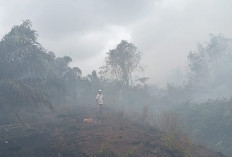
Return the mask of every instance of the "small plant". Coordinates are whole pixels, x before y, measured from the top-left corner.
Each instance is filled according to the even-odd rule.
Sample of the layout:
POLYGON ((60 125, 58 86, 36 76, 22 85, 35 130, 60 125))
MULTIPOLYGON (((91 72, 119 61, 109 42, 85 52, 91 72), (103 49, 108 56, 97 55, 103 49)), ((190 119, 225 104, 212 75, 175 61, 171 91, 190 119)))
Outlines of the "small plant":
POLYGON ((115 155, 111 148, 111 146, 109 142, 107 141, 103 143, 100 148, 98 152, 97 157, 114 157, 115 155))
POLYGON ((129 148, 125 155, 125 157, 134 157, 135 155, 135 148, 133 147, 134 148, 129 148))
POLYGON ((165 111, 165 112, 160 113, 152 116, 151 118, 153 122, 153 125, 159 132, 164 133, 170 135, 168 134, 173 134, 177 136, 182 135, 183 133, 183 126, 181 124, 180 118, 177 113, 169 111, 165 111))
POLYGON ((162 134, 164 134, 161 136, 161 140, 164 146, 165 147, 171 151, 176 153, 181 156, 186 157, 191 157, 191 153, 193 149, 193 145, 191 139, 189 139, 183 130, 184 130, 182 125, 181 124, 180 118, 179 118, 177 113, 173 112, 168 112, 166 111, 153 117, 153 126, 162 134))
POLYGON ((165 147, 166 147, 170 150, 177 153, 182 155, 184 157, 192 157, 192 153, 193 147, 192 141, 188 138, 187 137, 183 137, 179 138, 173 134, 168 134, 170 135, 163 135, 161 139, 165 147))

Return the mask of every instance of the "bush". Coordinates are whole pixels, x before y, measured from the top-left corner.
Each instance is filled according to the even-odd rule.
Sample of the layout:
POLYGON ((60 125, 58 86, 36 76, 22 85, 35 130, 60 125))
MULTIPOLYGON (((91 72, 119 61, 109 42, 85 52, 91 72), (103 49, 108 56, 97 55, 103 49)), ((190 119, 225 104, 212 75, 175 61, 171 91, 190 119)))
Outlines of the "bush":
POLYGON ((112 151, 110 143, 107 141, 103 143, 100 148, 98 152, 97 157, 116 157, 115 153, 112 151))
POLYGON ((178 137, 173 134, 168 134, 170 135, 163 135, 161 139, 165 147, 166 147, 171 151, 180 155, 184 157, 191 157, 192 155, 193 145, 191 140, 187 137, 178 138, 178 137))
POLYGON ((177 113, 173 112, 163 112, 163 113, 153 116, 153 126, 158 130, 160 134, 162 134, 161 140, 164 147, 177 154, 184 157, 191 157, 191 153, 193 149, 193 145, 191 139, 189 139, 183 130, 184 130, 179 117, 177 113))

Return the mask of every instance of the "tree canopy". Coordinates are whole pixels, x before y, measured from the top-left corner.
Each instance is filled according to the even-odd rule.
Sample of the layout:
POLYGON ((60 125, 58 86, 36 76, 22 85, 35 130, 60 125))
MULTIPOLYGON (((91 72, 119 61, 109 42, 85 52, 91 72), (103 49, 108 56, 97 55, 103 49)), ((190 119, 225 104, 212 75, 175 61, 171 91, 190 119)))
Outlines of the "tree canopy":
POLYGON ((67 65, 73 60, 67 56, 60 58, 61 57, 56 58, 54 52, 47 52, 37 41, 37 36, 36 31, 32 29, 32 25, 30 21, 26 19, 21 25, 17 25, 12 28, 10 32, 5 35, 0 42, 0 99, 1 105, 8 108, 12 106, 37 106, 42 104, 46 104, 51 108, 53 108, 53 102, 59 97, 59 93, 63 91, 67 94, 71 93, 75 95, 76 91, 75 87, 73 88, 68 88, 80 80, 81 74, 81 70, 77 67, 72 68, 67 65))
POLYGON ((122 40, 117 46, 115 49, 111 50, 109 50, 105 59, 106 63, 106 65, 102 67, 102 74, 108 77, 114 78, 118 80, 123 81, 123 84, 127 87, 129 87, 133 82, 132 77, 132 73, 138 70, 143 68, 140 66, 141 56, 141 52, 131 43, 126 42, 128 41, 122 40))

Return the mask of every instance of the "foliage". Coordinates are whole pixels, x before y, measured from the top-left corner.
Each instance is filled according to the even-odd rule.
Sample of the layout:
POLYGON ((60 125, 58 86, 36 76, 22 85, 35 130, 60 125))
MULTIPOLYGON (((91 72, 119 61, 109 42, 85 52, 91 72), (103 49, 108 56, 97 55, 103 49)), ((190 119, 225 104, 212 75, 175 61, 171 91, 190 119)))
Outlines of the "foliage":
POLYGON ((189 53, 188 62, 187 80, 180 85, 173 83, 169 83, 166 89, 159 91, 154 102, 156 104, 168 104, 168 107, 176 110, 179 114, 184 116, 183 120, 188 127, 193 139, 197 142, 209 144, 211 148, 229 155, 232 153, 232 149, 231 126, 231 102, 230 98, 232 94, 231 90, 232 86, 231 80, 232 72, 231 65, 232 53, 232 38, 227 38, 221 35, 211 35, 209 41, 199 44, 196 50, 189 53))
POLYGON ((39 104, 42 103, 48 106, 49 108, 53 110, 53 105, 52 105, 48 96, 40 90, 36 89, 34 89, 30 86, 22 82, 22 81, 21 81, 4 80, 0 81, 0 100, 2 107, 4 107, 6 109, 12 108, 13 107, 8 105, 15 105, 14 108, 16 109, 20 109, 23 105, 27 106, 38 107, 39 104))
POLYGON ((118 44, 116 48, 112 50, 110 50, 107 54, 106 61, 106 65, 102 67, 101 71, 100 72, 101 76, 107 78, 107 77, 110 78, 116 79, 122 81, 125 86, 128 87, 133 83, 132 77, 132 73, 136 71, 135 70, 141 69, 143 68, 139 65, 141 60, 141 54, 133 44, 128 42, 124 40, 122 40, 120 44, 118 44))
POLYGON ((171 134, 176 135, 174 136, 180 137, 182 136, 184 131, 183 131, 180 118, 176 112, 170 111, 167 111, 163 112, 154 114, 152 118, 153 124, 152 124, 160 133, 171 134))
POLYGON ((56 58, 54 52, 47 52, 37 41, 37 36, 36 31, 32 29, 32 25, 30 21, 26 19, 21 25, 17 25, 12 28, 10 32, 5 35, 0 42, 0 104, 5 107, 11 109, 15 109, 18 105, 19 110, 23 106, 31 107, 35 106, 38 107, 43 104, 50 107, 52 110, 54 106, 53 103, 62 99, 61 95, 76 97, 76 88, 81 76, 81 71, 78 67, 71 68, 67 65, 73 60, 70 57, 66 56, 62 58, 56 58))
POLYGON ((211 35, 210 41, 203 44, 199 44, 197 50, 189 53, 188 60, 188 67, 189 71, 188 75, 189 79, 189 84, 194 85, 197 89, 195 93, 200 93, 195 96, 199 97, 202 95, 206 97, 229 97, 232 95, 231 90, 232 85, 230 79, 229 79, 232 75, 231 71, 232 71, 231 67, 232 67, 231 61, 232 55, 232 39, 223 37, 222 35, 214 36, 216 35, 211 35))
POLYGON ((231 80, 232 74, 232 66, 231 62, 232 56, 232 38, 227 38, 221 35, 211 35, 209 41, 202 43, 198 44, 196 50, 190 52, 188 56, 187 75, 186 80, 181 84, 172 83, 168 83, 165 89, 161 90, 155 100, 159 103, 172 105, 176 105, 180 104, 184 102, 192 101, 202 99, 214 98, 225 97, 229 98, 232 94, 231 90, 232 86, 231 80))
POLYGON ((178 111, 183 115, 190 132, 191 132, 193 138, 196 142, 205 143, 209 144, 211 148, 212 148, 218 151, 221 151, 229 156, 232 152, 232 146, 231 148, 232 142, 232 113, 232 99, 210 99, 204 102, 192 103, 185 104, 177 108, 178 111))
POLYGON ((191 140, 189 138, 185 137, 178 138, 178 137, 173 134, 168 134, 170 135, 163 135, 161 139, 165 147, 166 147, 171 151, 175 153, 184 157, 192 157, 192 152, 194 147, 191 140))
POLYGON ((107 157, 112 156, 112 157, 116 156, 113 152, 111 148, 111 146, 109 142, 107 141, 103 143, 100 148, 98 152, 97 157, 107 157))
POLYGON ((36 42, 37 36, 34 30, 31 29, 31 24, 29 19, 22 24, 18 26, 14 26, 10 32, 4 36, 0 43, 0 53, 1 57, 0 64, 0 90, 1 96, 0 94, 1 100, 3 105, 10 107, 9 105, 34 105, 42 103, 46 104, 52 108, 52 104, 48 96, 38 88, 35 88, 27 83, 25 80, 25 75, 34 75, 32 74, 43 72, 45 68, 43 64, 42 56, 44 58, 45 53, 42 47, 36 42))
POLYGON ((153 122, 153 126, 158 130, 161 135, 161 139, 162 143, 166 149, 167 148, 169 151, 173 152, 179 156, 187 157, 191 157, 193 149, 193 145, 191 140, 186 134, 183 129, 183 125, 181 124, 181 120, 177 113, 175 112, 168 111, 154 115, 153 116, 152 118, 153 122))
POLYGON ((188 58, 189 68, 190 72, 196 74, 193 76, 197 78, 194 79, 203 79, 204 76, 208 75, 212 67, 212 64, 219 60, 225 55, 231 55, 227 53, 231 53, 229 47, 230 49, 231 40, 220 35, 219 36, 211 35, 210 41, 204 44, 199 44, 197 50, 193 52, 190 52, 188 58))
POLYGON ((132 147, 130 148, 129 148, 125 155, 125 157, 135 157, 136 156, 135 153, 135 149, 136 148, 132 147))

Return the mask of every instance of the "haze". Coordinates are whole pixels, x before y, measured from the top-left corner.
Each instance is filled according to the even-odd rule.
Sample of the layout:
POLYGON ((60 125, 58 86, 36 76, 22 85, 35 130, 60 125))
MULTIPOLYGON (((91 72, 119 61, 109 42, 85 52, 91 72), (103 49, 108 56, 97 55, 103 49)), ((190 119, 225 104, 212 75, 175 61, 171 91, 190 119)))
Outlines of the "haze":
POLYGON ((144 65, 147 66, 145 75, 150 76, 150 82, 161 85, 165 85, 170 78, 177 81, 183 79, 186 63, 186 57, 190 50, 194 49, 198 42, 208 41, 209 33, 220 34, 227 36, 232 36, 232 20, 231 22, 232 9, 231 11, 232 1, 228 0, 150 0, 141 1, 139 0, 129 1, 119 0, 115 1, 111 0, 104 0, 98 1, 90 0, 86 1, 80 0, 73 1, 73 0, 60 1, 52 0, 42 1, 36 0, 32 1, 28 0, 11 0, 7 1, 1 0, 0 11, 0 38, 15 24, 20 24, 22 20, 31 19, 34 28, 38 31, 39 37, 39 42, 50 51, 52 51, 58 56, 68 55, 73 58, 72 66, 76 66, 80 67, 85 75, 91 73, 93 69, 97 70, 104 62, 105 54, 109 49, 113 49, 122 39, 134 43, 143 54, 142 60, 144 65))
POLYGON ((231 11, 232 1, 226 0, 130 0, 65 0, 49 0, 45 1, 33 0, 10 0, 6 1, 0 0, 0 130, 0 157, 22 156, 27 157, 46 157, 55 156, 62 157, 91 156, 102 157, 143 156, 208 157, 220 157, 231 156, 232 152, 232 45, 232 30, 231 11))

